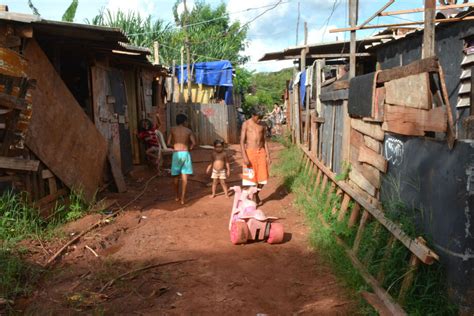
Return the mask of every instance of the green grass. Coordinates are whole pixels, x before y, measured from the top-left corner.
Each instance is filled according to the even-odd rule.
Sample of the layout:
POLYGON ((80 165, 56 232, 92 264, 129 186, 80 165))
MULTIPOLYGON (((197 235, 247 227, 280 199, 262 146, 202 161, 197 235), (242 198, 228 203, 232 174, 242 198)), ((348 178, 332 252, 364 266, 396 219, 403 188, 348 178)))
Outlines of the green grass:
POLYGON ((72 221, 81 217, 89 211, 89 206, 84 201, 82 194, 73 191, 69 196, 67 200, 58 201, 50 216, 46 219, 41 217, 38 210, 29 204, 26 194, 15 194, 9 191, 5 191, 0 197, 0 298, 12 300, 20 296, 28 293, 41 276, 42 269, 38 266, 28 263, 24 259, 24 255, 25 249, 19 246, 19 242, 25 239, 37 239, 44 240, 58 235, 58 227, 67 222, 72 221))
MULTIPOLYGON (((305 215, 311 230, 310 242, 313 247, 331 266, 336 274, 350 288, 357 292, 369 289, 346 255, 344 249, 335 241, 334 234, 338 235, 348 245, 352 245, 355 237, 357 227, 349 229, 347 223, 352 204, 343 221, 338 221, 332 210, 333 206, 340 207, 340 199, 334 193, 330 194, 328 184, 324 193, 314 189, 314 182, 303 172, 302 153, 296 148, 285 142, 287 148, 281 152, 280 158, 282 162, 273 169, 275 174, 283 177, 285 184, 289 190, 295 194, 295 204, 305 215), (323 217, 325 222, 329 224, 329 229, 323 226, 319 217, 323 217), (331 200, 328 207, 327 199, 331 200)), ((357 256, 375 278, 383 273, 383 287, 397 300, 403 278, 407 272, 408 264, 411 253, 398 241, 392 243, 386 252, 391 234, 376 221, 370 221, 364 231, 357 256)), ((430 266, 420 264, 415 276, 412 286, 408 290, 404 301, 400 303, 409 315, 457 315, 457 308, 448 299, 445 277, 442 265, 438 262, 430 266)), ((420 211, 402 207, 396 195, 385 208, 389 217, 403 227, 404 231, 413 237, 422 235, 415 225, 413 218, 420 211)), ((361 301, 360 308, 360 313, 365 315, 374 313, 371 307, 361 301)))

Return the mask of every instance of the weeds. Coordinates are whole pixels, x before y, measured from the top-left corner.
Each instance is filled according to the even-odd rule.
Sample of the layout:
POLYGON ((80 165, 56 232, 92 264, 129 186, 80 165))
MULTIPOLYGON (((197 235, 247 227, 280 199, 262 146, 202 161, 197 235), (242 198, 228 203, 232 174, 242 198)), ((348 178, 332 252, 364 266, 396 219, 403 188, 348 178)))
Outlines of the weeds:
POLYGON ((25 262, 22 258, 25 252, 18 243, 27 238, 42 239, 48 238, 57 233, 57 226, 76 219, 83 216, 89 210, 89 206, 85 203, 82 193, 72 192, 67 200, 57 202, 51 215, 46 220, 40 216, 39 210, 29 204, 26 194, 16 194, 6 190, 0 197, 0 298, 9 299, 13 299, 17 297, 28 293, 32 287, 39 279, 41 272, 41 268, 25 262))
MULTIPOLYGON (((302 154, 297 148, 290 146, 281 152, 281 162, 275 169, 274 173, 283 177, 288 189, 295 194, 295 203, 305 214, 311 230, 311 244, 331 265, 336 273, 348 286, 356 291, 367 290, 368 288, 364 281, 353 267, 342 248, 337 243, 334 237, 335 233, 349 245, 353 244, 357 227, 348 229, 347 222, 352 204, 341 222, 332 211, 334 205, 339 209, 341 198, 329 193, 329 184, 322 193, 302 170, 302 154), (329 229, 322 225, 320 217, 329 225, 329 229)), ((400 290, 403 278, 408 271, 408 263, 411 253, 398 241, 377 221, 367 222, 357 255, 360 260, 374 277, 378 278, 384 288, 396 299, 400 290)), ((435 263, 430 266, 420 264, 414 278, 412 285, 408 290, 404 300, 400 302, 409 315, 457 315, 457 308, 448 299, 444 272, 441 264, 435 263)), ((409 236, 414 237, 422 235, 415 223, 414 217, 420 214, 420 210, 404 206, 397 197, 396 189, 393 198, 384 207, 389 218, 398 223, 409 236)), ((361 303, 361 313, 375 313, 372 309, 365 304, 361 303)), ((350 170, 350 166, 344 169, 344 174, 350 170)))

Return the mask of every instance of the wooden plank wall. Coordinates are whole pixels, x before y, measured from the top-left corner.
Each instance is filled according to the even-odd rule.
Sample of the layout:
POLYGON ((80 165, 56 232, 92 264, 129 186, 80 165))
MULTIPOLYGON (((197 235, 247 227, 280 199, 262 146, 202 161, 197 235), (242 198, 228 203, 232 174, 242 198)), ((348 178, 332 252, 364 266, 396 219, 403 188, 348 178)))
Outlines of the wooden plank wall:
POLYGON ((131 139, 132 153, 133 164, 140 164, 140 147, 138 139, 135 133, 138 129, 138 121, 139 123, 138 114, 138 99, 136 86, 135 81, 135 70, 124 71, 124 78, 127 96, 128 106, 128 121, 131 139))
POLYGON ((236 135, 232 136, 232 133, 229 131, 232 125, 229 123, 232 118, 235 131, 236 129, 237 120, 234 105, 213 104, 185 103, 168 103, 167 108, 167 113, 171 126, 175 126, 175 118, 177 114, 182 113, 188 116, 191 127, 195 134, 200 145, 212 145, 215 139, 221 139, 228 143, 236 142, 236 135))
POLYGON ((86 199, 91 200, 100 184, 107 156, 107 145, 104 138, 89 119, 59 76, 45 54, 34 39, 30 39, 24 50, 24 54, 27 59, 32 61, 28 69, 28 77, 33 78, 48 78, 48 80, 38 80, 36 89, 32 92, 34 103, 34 109, 26 140, 26 144, 42 162, 70 188, 83 188, 86 199))
POLYGON ((336 100, 332 101, 326 101, 322 102, 322 118, 324 119, 324 123, 320 124, 319 131, 320 138, 319 139, 321 151, 318 156, 324 164, 334 172, 338 173, 341 171, 343 159, 343 149, 342 142, 344 127, 344 117, 343 100, 336 100))

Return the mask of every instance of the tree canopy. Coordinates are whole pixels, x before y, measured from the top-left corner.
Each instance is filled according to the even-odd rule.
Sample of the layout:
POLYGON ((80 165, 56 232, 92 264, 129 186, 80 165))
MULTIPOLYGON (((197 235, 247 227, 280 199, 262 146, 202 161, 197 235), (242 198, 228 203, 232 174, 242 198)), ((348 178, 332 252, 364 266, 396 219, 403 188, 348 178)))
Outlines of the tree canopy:
MULTIPOLYGON (((239 21, 231 22, 224 2, 214 8, 203 1, 197 1, 194 8, 187 16, 186 22, 192 63, 204 61, 220 60, 224 59, 228 60, 234 65, 241 65, 249 59, 241 54, 245 47, 248 27, 240 25, 239 21)), ((159 19, 154 20, 151 15, 144 17, 137 12, 124 12, 120 10, 113 12, 109 10, 102 10, 94 18, 85 21, 91 24, 104 26, 119 27, 126 33, 134 45, 152 48, 154 40, 160 42, 160 63, 170 65, 175 61, 176 65, 180 63, 181 47, 185 45, 185 36, 184 19, 177 14, 177 6, 180 1, 176 1, 173 11, 175 24, 167 23, 159 19)))
POLYGON ((293 68, 288 68, 275 72, 257 73, 253 74, 249 88, 245 97, 245 104, 246 108, 258 105, 268 107, 266 108, 271 109, 274 103, 282 103, 282 98, 283 90, 286 85, 287 80, 290 80, 293 74, 293 68))

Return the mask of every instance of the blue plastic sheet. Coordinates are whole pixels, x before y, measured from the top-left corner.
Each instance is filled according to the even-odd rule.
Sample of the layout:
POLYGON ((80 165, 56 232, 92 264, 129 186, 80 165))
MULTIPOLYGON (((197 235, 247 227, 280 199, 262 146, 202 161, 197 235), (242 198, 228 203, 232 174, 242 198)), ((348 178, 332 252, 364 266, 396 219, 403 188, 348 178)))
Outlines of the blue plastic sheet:
MULTIPOLYGON (((196 63, 190 66, 194 71, 194 80, 191 82, 198 84, 202 84, 210 86, 221 86, 226 87, 225 96, 225 100, 226 104, 233 104, 232 95, 232 74, 233 70, 232 66, 230 62, 226 60, 222 60, 220 61, 196 63)), ((181 66, 176 66, 176 71, 178 82, 181 82, 181 66)), ((187 65, 183 65, 184 74, 183 75, 184 82, 188 82, 187 73, 187 65)))
POLYGON ((305 70, 301 73, 299 85, 300 85, 300 106, 303 108, 305 108, 305 104, 304 99, 305 101, 306 85, 306 70, 305 70))

